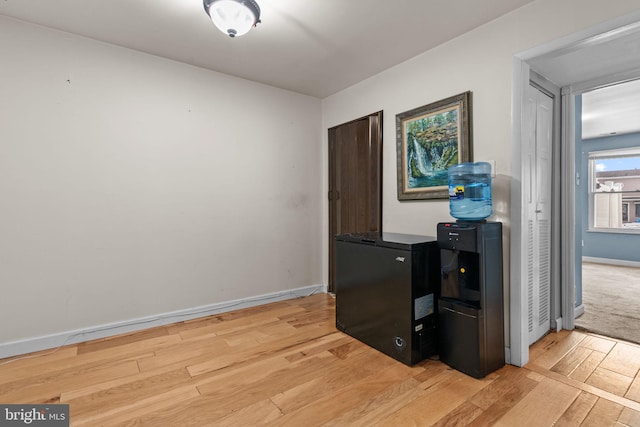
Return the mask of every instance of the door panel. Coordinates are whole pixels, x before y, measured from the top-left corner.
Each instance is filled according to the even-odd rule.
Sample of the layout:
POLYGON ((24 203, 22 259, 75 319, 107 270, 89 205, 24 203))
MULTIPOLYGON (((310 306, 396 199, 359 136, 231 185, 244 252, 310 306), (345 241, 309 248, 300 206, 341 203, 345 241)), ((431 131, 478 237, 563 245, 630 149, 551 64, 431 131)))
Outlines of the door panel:
POLYGON ((537 196, 536 219, 538 230, 539 294, 538 333, 536 340, 549 330, 551 321, 550 315, 551 307, 551 224, 552 160, 552 139, 553 99, 538 90, 538 99, 536 151, 537 196))
POLYGON ((551 191, 552 133, 553 99, 530 85, 527 92, 527 116, 530 132, 528 140, 528 160, 527 169, 523 175, 528 192, 526 212, 527 218, 527 253, 528 319, 529 345, 536 341, 549 331, 551 322, 550 314, 551 308, 551 191))
POLYGON ((335 247, 334 236, 338 234, 368 232, 382 232, 382 111, 370 116, 349 122, 329 129, 329 278, 329 291, 334 292, 335 276, 335 247))

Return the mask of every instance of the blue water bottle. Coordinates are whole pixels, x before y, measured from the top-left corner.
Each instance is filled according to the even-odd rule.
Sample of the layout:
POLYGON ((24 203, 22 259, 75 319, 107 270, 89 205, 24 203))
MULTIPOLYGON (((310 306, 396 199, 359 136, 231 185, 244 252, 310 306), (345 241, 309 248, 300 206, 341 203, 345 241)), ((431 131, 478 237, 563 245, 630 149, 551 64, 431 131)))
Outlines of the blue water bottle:
POLYGON ((480 221, 492 215, 493 211, 492 206, 491 183, 491 165, 486 162, 476 162, 474 163, 462 163, 452 166, 448 170, 448 177, 450 208, 450 212, 453 217, 460 220, 471 221, 480 221))

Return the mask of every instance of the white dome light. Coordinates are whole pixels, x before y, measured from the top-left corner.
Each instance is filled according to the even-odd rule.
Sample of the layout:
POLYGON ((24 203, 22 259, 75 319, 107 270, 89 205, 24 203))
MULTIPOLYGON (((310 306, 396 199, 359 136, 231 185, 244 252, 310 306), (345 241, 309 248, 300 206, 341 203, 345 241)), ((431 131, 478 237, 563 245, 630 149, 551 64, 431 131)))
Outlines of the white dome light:
POLYGON ((257 3, 253 0, 204 0, 203 4, 205 10, 219 30, 231 37, 240 36, 247 33, 251 28, 260 22, 260 9, 257 3))

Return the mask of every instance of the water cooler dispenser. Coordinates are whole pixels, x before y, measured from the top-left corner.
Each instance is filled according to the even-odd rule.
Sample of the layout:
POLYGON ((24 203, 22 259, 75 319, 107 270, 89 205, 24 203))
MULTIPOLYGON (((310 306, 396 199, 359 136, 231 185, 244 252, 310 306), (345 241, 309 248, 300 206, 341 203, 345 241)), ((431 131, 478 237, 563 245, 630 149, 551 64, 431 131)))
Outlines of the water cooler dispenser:
POLYGON ((448 223, 439 223, 437 227, 437 237, 441 258, 441 288, 438 303, 438 343, 440 360, 458 370, 476 378, 481 378, 504 365, 503 287, 502 254, 502 224, 498 222, 476 221, 460 221, 448 223))

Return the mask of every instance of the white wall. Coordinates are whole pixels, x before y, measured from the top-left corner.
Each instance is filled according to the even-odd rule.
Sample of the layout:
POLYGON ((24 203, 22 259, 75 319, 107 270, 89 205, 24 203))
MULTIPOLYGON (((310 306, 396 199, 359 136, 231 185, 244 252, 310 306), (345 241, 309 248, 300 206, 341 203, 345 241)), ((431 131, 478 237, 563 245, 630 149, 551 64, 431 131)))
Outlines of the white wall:
MULTIPOLYGON (((447 200, 401 202, 397 201, 395 118, 396 114, 470 90, 473 94, 473 141, 474 161, 495 160, 497 176, 493 183, 494 216, 490 220, 501 221, 504 225, 505 295, 507 307, 509 299, 509 279, 510 195, 510 185, 519 185, 518 177, 513 178, 512 157, 512 109, 513 59, 516 54, 621 15, 635 11, 640 5, 639 1, 626 1, 606 2, 594 0, 539 0, 440 46, 323 100, 323 139, 325 186, 327 182, 327 140, 326 129, 382 109, 384 118, 383 176, 383 230, 435 236, 437 222, 452 220, 449 214, 447 200)), ((509 337, 508 309, 506 310, 507 344, 509 337)), ((328 231, 326 218, 323 226, 328 231)), ((325 265, 327 252, 325 239, 325 265)))
POLYGON ((322 284, 321 255, 322 234, 321 115, 320 100, 87 39, 0 17, 0 276, 0 346, 7 343, 224 302, 322 284))

